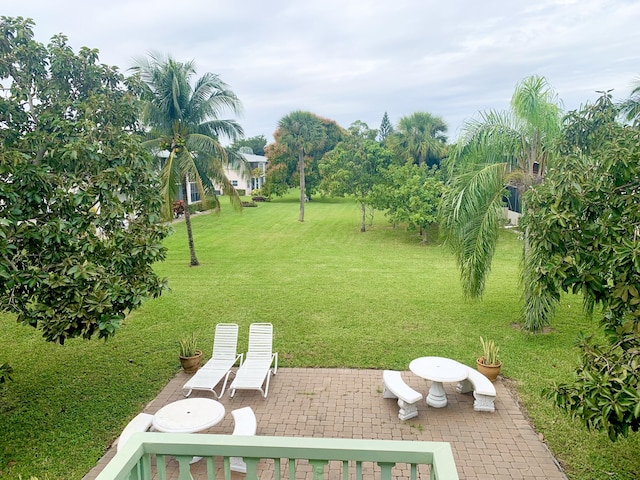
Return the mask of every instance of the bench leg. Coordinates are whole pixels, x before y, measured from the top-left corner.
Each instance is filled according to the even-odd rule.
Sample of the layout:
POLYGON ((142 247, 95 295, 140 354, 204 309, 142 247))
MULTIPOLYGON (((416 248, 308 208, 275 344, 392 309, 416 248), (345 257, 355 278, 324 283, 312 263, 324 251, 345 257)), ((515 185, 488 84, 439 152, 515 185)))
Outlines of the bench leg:
POLYGON ((398 415, 399 419, 404 421, 417 416, 418 415, 417 406, 416 404, 410 404, 401 399, 398 399, 399 413, 398 415))
POLYGON ((383 384, 383 398, 392 399, 398 398, 397 397, 397 396, 387 388, 387 386, 383 384))
POLYGON ((483 411, 494 412, 495 408, 494 403, 495 397, 484 395, 474 393, 474 399, 475 397, 474 406, 474 411, 483 411))
POLYGON ((472 392, 474 387, 472 383, 467 379, 465 379, 457 383, 456 390, 459 393, 467 393, 472 392))

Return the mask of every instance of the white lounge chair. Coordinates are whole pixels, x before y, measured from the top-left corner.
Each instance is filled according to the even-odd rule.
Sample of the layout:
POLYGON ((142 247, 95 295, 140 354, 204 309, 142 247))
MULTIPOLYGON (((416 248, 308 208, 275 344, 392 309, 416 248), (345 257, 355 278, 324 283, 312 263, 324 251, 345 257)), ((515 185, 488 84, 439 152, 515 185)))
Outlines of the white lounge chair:
POLYGON ((186 382, 182 389, 189 389, 185 396, 187 397, 195 390, 211 391, 215 397, 220 398, 224 394, 231 369, 238 360, 242 366, 243 354, 237 354, 238 325, 229 323, 219 323, 216 325, 212 357, 210 360, 192 376, 190 380, 186 382), (224 378, 224 382, 219 394, 216 393, 215 388, 224 378))
POLYGON ((234 379, 230 386, 230 396, 233 397, 237 389, 251 390, 259 390, 265 399, 267 397, 269 385, 270 373, 277 374, 278 353, 272 351, 273 327, 271 323, 252 323, 250 327, 248 345, 248 350, 246 354, 244 362, 237 371, 234 379))

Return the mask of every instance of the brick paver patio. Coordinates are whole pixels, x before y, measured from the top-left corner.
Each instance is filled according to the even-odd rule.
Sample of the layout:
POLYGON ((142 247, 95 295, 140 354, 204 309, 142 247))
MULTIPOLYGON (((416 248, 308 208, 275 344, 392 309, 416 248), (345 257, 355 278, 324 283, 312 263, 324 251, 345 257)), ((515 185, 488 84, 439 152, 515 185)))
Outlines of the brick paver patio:
MULTIPOLYGON (((225 420, 211 429, 209 433, 230 434, 233 430, 233 420, 229 411, 249 405, 255 412, 258 422, 257 435, 443 441, 451 443, 460 479, 567 479, 552 455, 532 428, 519 408, 516 400, 500 378, 495 384, 497 392, 495 413, 473 411, 473 395, 455 393, 455 384, 444 384, 449 402, 447 407, 438 409, 427 406, 424 401, 420 401, 418 417, 404 422, 398 419, 398 409, 396 400, 382 398, 382 372, 376 370, 280 368, 271 381, 268 398, 264 400, 258 392, 238 391, 233 399, 226 391, 221 401, 226 407, 225 420)), ((181 371, 143 411, 153 414, 165 404, 184 398, 182 388, 189 376, 181 371)), ((402 375, 408 384, 426 396, 430 383, 405 370, 402 375)), ((115 453, 115 448, 110 448, 107 453, 83 480, 93 480, 115 453)), ((204 462, 198 462, 191 467, 194 478, 204 478, 204 462)), ((209 393, 194 391, 191 396, 211 396, 209 393)))

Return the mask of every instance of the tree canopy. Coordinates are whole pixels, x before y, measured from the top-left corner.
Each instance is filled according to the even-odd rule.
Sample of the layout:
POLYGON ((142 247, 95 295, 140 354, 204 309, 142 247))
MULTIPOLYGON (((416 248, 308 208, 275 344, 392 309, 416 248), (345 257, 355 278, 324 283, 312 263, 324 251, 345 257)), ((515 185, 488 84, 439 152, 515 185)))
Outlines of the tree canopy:
POLYGON ((251 149, 251 153, 256 155, 265 156, 265 148, 267 144, 267 141, 263 134, 257 136, 235 140, 228 150, 232 151, 237 152, 243 147, 247 147, 251 149))
POLYGON ((446 142, 447 125, 441 117, 435 116, 427 112, 414 112, 413 114, 401 118, 396 129, 385 137, 385 141, 395 153, 397 157, 407 163, 413 163, 417 165, 439 166, 440 160, 446 156, 447 147, 446 142))
MULTIPOLYGON (((460 138, 447 161, 447 167, 451 180, 443 196, 441 230, 458 261, 465 294, 474 299, 482 295, 495 250, 499 230, 503 223, 505 187, 510 183, 522 187, 523 191, 540 182, 554 153, 553 148, 561 130, 561 113, 558 96, 543 77, 534 76, 526 78, 517 85, 511 99, 511 109, 506 112, 489 111, 480 114, 480 118, 466 123, 460 138)), ((525 306, 523 315, 525 328, 532 331, 539 331, 547 324, 554 307, 554 295, 540 296, 535 287, 527 282, 527 274, 523 271, 525 306)), ((529 252, 525 249, 525 257, 529 252)))
POLYGON ((375 185, 381 181, 382 172, 391 162, 391 154, 375 140, 376 131, 369 129, 367 125, 361 122, 354 122, 349 129, 349 135, 333 149, 325 154, 322 158, 319 167, 322 178, 319 189, 329 195, 340 197, 352 196, 360 203, 361 211, 361 221, 360 232, 366 232, 366 210, 370 202, 370 196, 375 185))
POLYGON ((605 92, 597 102, 567 116, 562 139, 558 147, 563 161, 548 170, 544 182, 529 191, 523 224, 528 231, 531 254, 528 259, 531 282, 543 295, 557 296, 560 291, 582 294, 587 311, 592 312, 597 304, 602 308, 601 323, 605 330, 607 343, 599 345, 590 337, 579 338, 579 345, 583 350, 582 361, 573 383, 558 385, 549 393, 557 403, 591 428, 606 431, 611 439, 640 429, 640 156, 640 131, 616 123, 618 113, 609 94, 605 92))
POLYGON ((314 194, 321 180, 318 164, 323 155, 334 148, 345 137, 345 131, 336 122, 305 111, 294 111, 282 118, 274 135, 275 143, 266 146, 265 154, 268 158, 269 162, 264 190, 267 195, 282 195, 297 183, 300 189, 300 206, 299 221, 304 221, 304 202, 314 194))
POLYGON ((165 258, 165 249, 161 243, 168 230, 161 224, 159 186, 152 159, 141 146, 137 118, 139 85, 123 76, 117 69, 98 63, 98 51, 84 47, 75 54, 64 35, 54 36, 46 46, 34 40, 32 19, 1 17, 0 76, 3 87, 0 108, 0 302, 2 309, 16 314, 19 322, 40 329, 45 339, 63 344, 66 339, 81 336, 85 338, 112 336, 129 311, 139 307, 145 298, 160 295, 166 283, 152 271, 152 264, 165 258))
MULTIPOLYGON (((239 99, 217 75, 208 73, 193 81, 196 71, 194 62, 179 62, 169 56, 150 54, 147 58, 139 60, 136 70, 140 72, 144 85, 142 96, 144 101, 143 120, 150 128, 144 145, 160 156, 164 152, 161 178, 162 182, 163 213, 166 220, 173 216, 172 206, 178 195, 178 187, 182 186, 182 196, 185 207, 189 203, 187 183, 194 182, 204 204, 212 198, 217 208, 220 204, 215 194, 214 181, 221 185, 225 193, 236 208, 241 208, 240 198, 233 185, 226 176, 225 169, 230 160, 246 167, 244 157, 229 152, 220 142, 220 136, 235 140, 243 135, 242 127, 233 119, 219 119, 219 114, 226 109, 238 114, 242 108, 239 99)), ((195 266, 199 264, 196 256, 192 233, 189 208, 185 208, 184 212, 190 252, 190 265, 195 266)))

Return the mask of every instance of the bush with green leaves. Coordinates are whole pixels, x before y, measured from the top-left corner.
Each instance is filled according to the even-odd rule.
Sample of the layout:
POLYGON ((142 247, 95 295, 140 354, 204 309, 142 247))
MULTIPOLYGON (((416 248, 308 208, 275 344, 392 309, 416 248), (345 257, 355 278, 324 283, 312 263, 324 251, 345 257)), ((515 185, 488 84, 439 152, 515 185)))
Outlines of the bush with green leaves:
POLYGON ((606 431, 612 440, 640 428, 640 390, 639 386, 640 366, 640 158, 640 130, 619 124, 616 120, 618 113, 609 94, 605 94, 595 103, 567 116, 563 139, 559 146, 562 157, 548 172, 544 182, 527 192, 527 211, 523 220, 532 254, 527 259, 528 283, 535 294, 558 299, 561 291, 582 294, 587 312, 592 313, 597 305, 602 308, 601 324, 605 331, 607 343, 599 345, 590 337, 581 338, 578 345, 582 350, 582 365, 578 368, 573 382, 557 385, 548 393, 558 405, 593 429, 606 431))
POLYGON ((63 35, 54 36, 46 47, 33 39, 33 23, 30 19, 1 17, 0 82, 11 87, 0 100, 3 123, 0 133, 0 309, 16 314, 18 322, 40 329, 46 340, 63 344, 66 339, 81 336, 88 339, 95 335, 106 338, 114 334, 121 321, 147 297, 158 297, 166 284, 154 272, 151 265, 164 259, 166 250, 162 243, 168 229, 160 223, 159 182, 150 156, 140 145, 137 120, 139 110, 136 82, 121 75, 116 68, 98 64, 98 51, 83 47, 75 54, 63 35))

